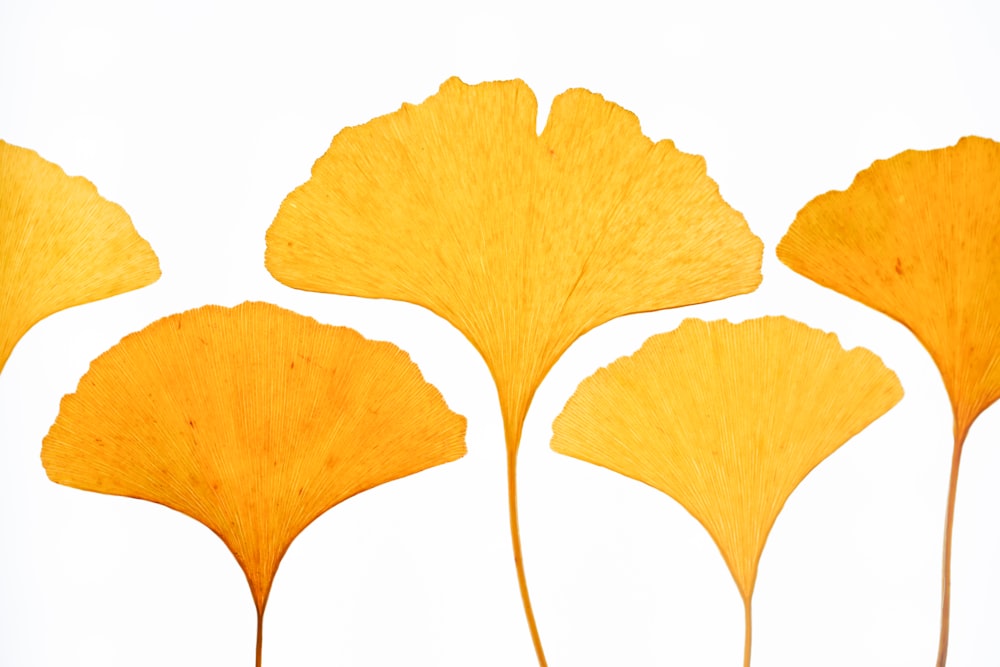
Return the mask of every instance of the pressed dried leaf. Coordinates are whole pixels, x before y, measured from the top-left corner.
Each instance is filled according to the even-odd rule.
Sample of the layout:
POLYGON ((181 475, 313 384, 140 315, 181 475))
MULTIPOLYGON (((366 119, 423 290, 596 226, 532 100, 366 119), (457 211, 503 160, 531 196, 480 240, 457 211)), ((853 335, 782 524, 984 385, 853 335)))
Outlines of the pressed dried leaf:
POLYGON ((94 361, 75 393, 64 397, 58 418, 43 443, 42 460, 51 480, 82 489, 158 502, 198 520, 222 538, 246 574, 261 621, 275 571, 291 542, 309 523, 338 503, 372 487, 463 456, 465 419, 449 410, 438 391, 426 382, 407 354, 390 343, 369 341, 351 329, 329 326, 266 303, 247 303, 235 308, 208 306, 165 318, 128 337, 94 361))
POLYGON ((800 212, 777 248, 778 257, 796 272, 891 316, 909 328, 927 349, 939 369, 951 401, 954 418, 954 448, 946 523, 941 634, 938 665, 944 667, 947 653, 951 534, 960 453, 967 434, 976 417, 1000 397, 1000 143, 977 137, 965 137, 952 147, 928 151, 909 150, 860 172, 848 190, 830 192, 813 199, 800 212))
POLYGON ((1000 143, 968 136, 952 147, 929 151, 907 151, 860 172, 848 190, 830 192, 811 201, 800 212, 776 250, 779 258, 796 272, 885 313, 910 328, 928 350, 943 376, 960 430, 967 431, 976 417, 1000 396, 1000 143))
POLYGON ((522 425, 531 399, 547 371, 574 340, 593 327, 621 315, 709 301, 752 291, 759 283, 762 246, 740 214, 724 202, 701 157, 679 152, 669 140, 654 143, 642 134, 636 116, 586 90, 570 90, 555 98, 543 133, 536 133, 537 105, 532 91, 520 80, 469 86, 453 78, 425 102, 341 131, 313 168, 311 179, 287 196, 267 234, 266 267, 278 281, 299 289, 412 302, 428 308, 456 326, 481 353, 497 385, 505 427, 513 539, 522 593, 540 662, 545 664, 527 596, 517 534, 514 472, 522 425))
POLYGON ((789 495, 814 467, 902 398, 902 389, 895 375, 871 352, 858 348, 845 352, 835 336, 782 317, 767 317, 738 324, 687 320, 675 331, 651 337, 633 356, 621 358, 582 382, 554 423, 553 450, 613 470, 663 491, 682 505, 706 528, 718 546, 736 582, 747 609, 747 665, 749 661, 749 613, 759 560, 770 529, 789 495))
POLYGON ((101 197, 93 184, 81 177, 69 177, 56 165, 43 159, 33 151, 0 141, 0 370, 18 341, 29 328, 45 317, 66 308, 94 301, 149 285, 160 277, 158 261, 148 243, 138 235, 128 216, 121 207, 101 197))

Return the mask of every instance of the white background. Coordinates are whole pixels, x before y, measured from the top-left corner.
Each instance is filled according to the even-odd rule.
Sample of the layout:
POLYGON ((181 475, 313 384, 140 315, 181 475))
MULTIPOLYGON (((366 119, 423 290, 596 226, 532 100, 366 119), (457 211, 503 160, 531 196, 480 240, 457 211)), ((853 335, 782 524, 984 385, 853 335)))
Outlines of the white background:
MULTIPOLYGON (((337 131, 428 97, 452 74, 473 82, 520 76, 538 95, 541 125, 554 94, 584 86, 637 113, 645 133, 706 157, 709 173, 765 244, 764 283, 756 293, 722 302, 619 319, 578 340, 545 380, 529 413, 519 461, 524 554, 539 625, 551 666, 741 665, 743 624, 740 595, 707 533, 671 499, 638 483, 550 451, 551 424, 580 379, 687 317, 743 319, 765 313, 786 314, 875 350, 899 375, 907 394, 900 405, 822 464, 791 497, 763 553, 755 600, 754 666, 932 666, 937 644, 940 550, 950 452, 950 413, 942 383, 927 353, 900 324, 794 274, 776 261, 773 249, 801 206, 819 193, 847 187, 857 171, 908 148, 937 148, 972 133, 1000 140, 1000 12, 986 2, 684 3, 596 5, 505 2, 492 7, 371 3, 253 7, 247 4, 5 1, 0 6, 0 136, 95 182, 104 196, 123 205, 160 257, 164 277, 150 288, 54 315, 31 330, 18 345, 0 379, 0 666, 251 665, 255 614, 243 575, 221 541, 194 520, 150 503, 82 492, 49 483, 39 462, 40 441, 92 358, 158 317, 205 304, 265 300, 401 345, 469 424, 467 458, 357 496, 323 516, 294 542, 277 575, 266 616, 264 662, 267 667, 327 665, 529 666, 535 664, 510 555, 500 412, 484 362, 452 326, 421 308, 404 304, 297 292, 273 281, 263 267, 264 234, 285 194, 302 182, 337 131)), ((1000 410, 993 408, 971 429, 962 468, 955 533, 951 667, 1000 666, 1000 488, 1000 410)))

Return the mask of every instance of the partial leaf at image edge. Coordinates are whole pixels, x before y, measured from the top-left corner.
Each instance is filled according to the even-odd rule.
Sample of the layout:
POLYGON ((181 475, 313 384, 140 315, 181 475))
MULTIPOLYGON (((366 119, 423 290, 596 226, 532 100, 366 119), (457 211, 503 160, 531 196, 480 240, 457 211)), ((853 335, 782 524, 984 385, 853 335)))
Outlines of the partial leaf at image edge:
POLYGON ((816 197, 801 210, 777 249, 778 257, 794 271, 894 318, 911 330, 929 352, 941 374, 950 399, 954 420, 954 434, 943 549, 941 623, 937 667, 946 666, 950 623, 950 570, 952 534, 960 459, 965 440, 975 419, 1000 397, 1000 142, 969 136, 950 147, 926 151, 908 150, 887 160, 879 160, 858 175, 847 191, 834 191, 816 197))
POLYGON ((93 184, 81 177, 70 177, 58 166, 45 160, 33 151, 0 141, 0 325, 0 371, 20 338, 38 321, 58 311, 140 288, 155 282, 160 276, 159 263, 148 243, 138 235, 129 217, 121 207, 101 197, 93 184))

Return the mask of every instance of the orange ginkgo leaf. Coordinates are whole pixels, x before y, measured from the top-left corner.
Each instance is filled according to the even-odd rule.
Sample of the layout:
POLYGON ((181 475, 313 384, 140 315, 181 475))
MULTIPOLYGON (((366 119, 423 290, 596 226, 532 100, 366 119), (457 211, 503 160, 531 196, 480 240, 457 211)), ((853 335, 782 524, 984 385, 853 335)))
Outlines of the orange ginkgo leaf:
POLYGON ((527 593, 517 525, 515 470, 522 425, 535 390, 560 355, 583 333, 618 316, 709 301, 752 291, 760 282, 762 243, 751 233, 742 215, 725 204, 701 157, 679 152, 670 141, 652 142, 642 134, 636 116, 586 90, 570 90, 555 98, 543 133, 536 133, 537 105, 532 91, 521 81, 493 82, 470 86, 452 78, 423 103, 341 131, 313 168, 311 179, 287 196, 267 234, 266 266, 277 280, 298 289, 411 302, 428 308, 456 326, 481 353, 497 385, 507 444, 508 494, 514 555, 525 611, 540 664, 546 664, 527 593))
POLYGON ((776 250, 781 261, 800 274, 889 315, 909 328, 927 349, 939 369, 950 399, 954 418, 953 454, 946 517, 942 586, 942 617, 937 667, 946 663, 949 624, 951 539, 959 463, 964 441, 976 417, 1000 397, 1000 143, 977 137, 965 137, 952 147, 928 151, 906 151, 859 173, 848 190, 830 192, 813 199, 800 212, 776 250))
POLYGON ((767 317, 738 324, 686 320, 677 330, 652 337, 633 356, 621 358, 582 382, 553 425, 553 450, 604 467, 650 485, 674 498, 706 528, 722 553, 744 601, 746 624, 744 665, 750 665, 751 603, 759 560, 771 527, 790 494, 814 467, 900 400, 903 391, 896 377, 872 352, 858 348, 845 352, 836 337, 783 317, 767 317))
POLYGON ((42 460, 51 480, 77 488, 158 502, 198 520, 222 538, 246 574, 257 610, 257 665, 260 659, 263 614, 275 572, 290 543, 309 523, 338 503, 372 487, 464 456, 465 419, 449 410, 439 392, 425 381, 408 355, 390 343, 369 341, 351 329, 329 326, 266 303, 247 303, 235 308, 209 306, 167 317, 126 338, 94 361, 75 393, 64 397, 58 417, 43 443, 42 460))
POLYGON ((119 206, 102 198, 93 184, 81 177, 69 177, 56 165, 43 159, 33 151, 0 141, 0 371, 19 339, 38 321, 62 309, 98 300, 149 285, 160 277, 158 260, 147 242, 139 236, 125 211, 119 206))

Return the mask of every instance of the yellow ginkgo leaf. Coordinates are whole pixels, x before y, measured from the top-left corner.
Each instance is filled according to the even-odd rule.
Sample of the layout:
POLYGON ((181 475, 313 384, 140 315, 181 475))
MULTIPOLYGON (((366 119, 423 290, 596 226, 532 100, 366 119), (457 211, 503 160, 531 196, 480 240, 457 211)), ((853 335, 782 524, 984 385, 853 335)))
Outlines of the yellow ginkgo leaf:
POLYGON ((222 538, 246 574, 258 614, 257 661, 259 666, 263 614, 275 572, 291 541, 318 516, 349 497, 376 486, 464 456, 465 419, 449 410, 438 391, 426 382, 408 355, 390 343, 369 341, 351 329, 329 326, 266 303, 247 303, 232 309, 209 306, 165 318, 126 338, 94 361, 75 393, 64 398, 56 421, 43 443, 42 460, 51 480, 77 488, 158 502, 198 520, 222 538))
POLYGON ((0 370, 22 334, 41 319, 65 308, 94 301, 149 285, 160 277, 159 263, 148 243, 138 235, 128 216, 121 207, 101 197, 92 183, 81 177, 69 177, 56 165, 43 159, 33 151, 0 141, 0 370))
POLYGON ((426 307, 455 325, 481 353, 497 385, 505 429, 511 529, 522 598, 540 664, 546 664, 527 594, 517 526, 515 469, 522 425, 535 390, 560 355, 583 333, 618 316, 709 301, 752 291, 759 284, 762 246, 742 217, 723 200, 701 157, 679 152, 670 141, 652 142, 642 134, 637 117, 587 90, 570 90, 555 98, 543 133, 536 133, 537 105, 532 91, 521 81, 493 82, 470 86, 452 78, 425 102, 341 131, 313 168, 311 179, 287 196, 267 234, 266 267, 278 281, 299 289, 412 302, 426 307))
POLYGON ((779 258, 796 272, 891 316, 909 328, 927 349, 939 369, 950 399, 954 418, 954 443, 946 518, 942 589, 942 618, 937 667, 946 663, 949 624, 951 539, 959 463, 964 441, 976 417, 1000 397, 1000 144, 984 138, 965 137, 952 147, 928 151, 906 151, 860 172, 848 190, 830 192, 809 202, 800 212, 776 250, 779 258))
POLYGON ((652 486, 677 500, 707 529, 721 551, 744 601, 746 616, 745 666, 750 664, 751 604, 759 560, 771 527, 790 494, 814 467, 902 398, 902 389, 896 377, 873 353, 860 348, 845 352, 836 337, 783 317, 768 317, 737 324, 686 320, 676 331, 651 337, 636 354, 618 360, 582 382, 553 425, 553 450, 604 467, 652 486))

